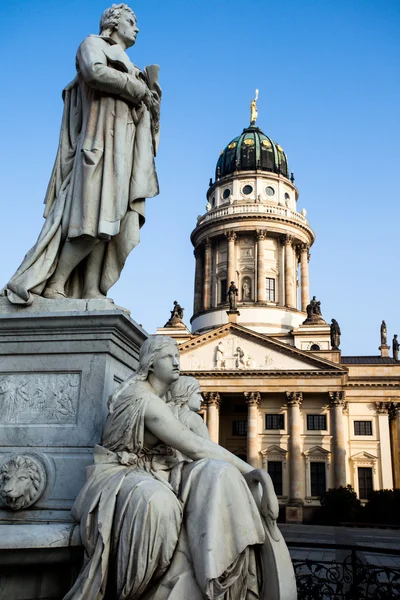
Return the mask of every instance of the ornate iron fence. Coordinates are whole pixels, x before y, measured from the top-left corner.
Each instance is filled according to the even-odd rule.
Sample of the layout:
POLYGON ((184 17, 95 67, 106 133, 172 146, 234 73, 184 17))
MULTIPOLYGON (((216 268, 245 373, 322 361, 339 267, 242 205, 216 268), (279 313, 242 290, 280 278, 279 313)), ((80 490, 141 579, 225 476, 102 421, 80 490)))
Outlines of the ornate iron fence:
POLYGON ((374 547, 341 545, 292 543, 288 542, 289 548, 320 549, 349 553, 343 560, 319 561, 306 558, 304 559, 294 558, 293 561, 296 577, 298 593, 298 600, 383 600, 400 599, 400 550, 385 550, 374 547), (393 557, 397 557, 399 566, 393 565, 393 557), (377 555, 381 564, 374 564, 374 559, 377 555), (372 556, 366 561, 365 552, 372 556))

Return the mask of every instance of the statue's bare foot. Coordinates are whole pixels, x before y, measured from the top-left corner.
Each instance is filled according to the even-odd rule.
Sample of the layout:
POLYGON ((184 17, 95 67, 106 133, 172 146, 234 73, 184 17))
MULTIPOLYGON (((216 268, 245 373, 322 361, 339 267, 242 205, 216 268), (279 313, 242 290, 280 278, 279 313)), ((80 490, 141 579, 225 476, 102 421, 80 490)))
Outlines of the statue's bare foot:
POLYGON ((45 289, 42 296, 48 299, 62 299, 66 298, 66 294, 61 290, 54 288, 49 287, 45 289))

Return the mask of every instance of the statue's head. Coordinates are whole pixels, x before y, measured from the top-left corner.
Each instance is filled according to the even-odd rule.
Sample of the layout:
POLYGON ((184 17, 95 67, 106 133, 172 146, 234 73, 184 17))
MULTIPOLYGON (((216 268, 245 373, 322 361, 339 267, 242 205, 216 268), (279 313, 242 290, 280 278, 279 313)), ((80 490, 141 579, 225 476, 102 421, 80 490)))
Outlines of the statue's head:
POLYGON ((178 346, 175 340, 166 336, 160 335, 152 335, 141 345, 139 356, 139 365, 137 373, 135 377, 136 381, 143 381, 147 379, 150 372, 154 372, 155 376, 165 383, 171 383, 179 378, 180 370, 180 358, 178 346))
POLYGON ((5 462, 2 466, 0 472, 0 495, 5 505, 13 510, 19 510, 32 505, 42 496, 46 483, 46 473, 43 466, 40 462, 32 457, 24 455, 17 455, 5 462))
POLYGON ((127 49, 135 43, 137 34, 139 30, 136 26, 136 15, 128 5, 122 3, 120 4, 114 4, 103 12, 100 22, 100 35, 104 37, 113 37, 114 34, 121 40, 122 40, 127 49))
POLYGON ((177 380, 173 382, 170 388, 170 392, 171 398, 170 402, 176 406, 181 406, 186 403, 187 403, 190 409, 197 412, 199 410, 203 400, 201 395, 199 382, 193 377, 187 376, 180 376, 177 380))

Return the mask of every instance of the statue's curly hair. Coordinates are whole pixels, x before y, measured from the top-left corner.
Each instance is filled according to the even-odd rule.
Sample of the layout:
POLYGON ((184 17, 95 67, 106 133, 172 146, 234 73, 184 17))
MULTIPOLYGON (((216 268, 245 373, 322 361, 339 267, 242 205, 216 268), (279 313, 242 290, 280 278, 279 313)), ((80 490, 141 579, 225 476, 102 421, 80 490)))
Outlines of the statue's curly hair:
POLYGON ((200 391, 200 385, 197 379, 193 377, 189 376, 180 376, 176 381, 172 383, 169 393, 168 403, 179 407, 187 403, 191 395, 199 391, 200 391))
POLYGON ((122 3, 118 4, 114 4, 103 12, 100 22, 100 35, 104 37, 109 37, 112 33, 117 27, 121 16, 123 12, 128 12, 132 14, 135 19, 136 19, 135 13, 133 11, 127 4, 122 3))

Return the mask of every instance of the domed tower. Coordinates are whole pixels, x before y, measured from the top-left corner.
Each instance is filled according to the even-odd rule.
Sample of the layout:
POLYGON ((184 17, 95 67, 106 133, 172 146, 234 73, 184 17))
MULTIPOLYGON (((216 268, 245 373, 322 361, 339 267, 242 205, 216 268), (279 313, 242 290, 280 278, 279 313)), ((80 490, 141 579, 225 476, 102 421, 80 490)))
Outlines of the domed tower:
POLYGON ((256 125, 257 112, 253 99, 250 126, 232 140, 221 153, 216 166, 215 181, 211 180, 207 195, 207 213, 198 218, 197 225, 191 235, 196 261, 193 316, 191 320, 192 331, 202 333, 227 322, 227 290, 232 280, 238 289, 238 323, 261 333, 274 334, 287 334, 305 320, 305 311, 310 298, 308 276, 309 249, 316 238, 305 216, 305 211, 297 212, 296 205, 299 194, 289 170, 287 157, 282 147, 265 134, 256 125))

